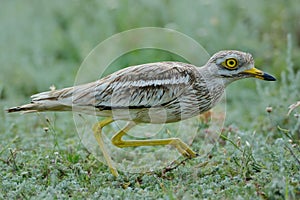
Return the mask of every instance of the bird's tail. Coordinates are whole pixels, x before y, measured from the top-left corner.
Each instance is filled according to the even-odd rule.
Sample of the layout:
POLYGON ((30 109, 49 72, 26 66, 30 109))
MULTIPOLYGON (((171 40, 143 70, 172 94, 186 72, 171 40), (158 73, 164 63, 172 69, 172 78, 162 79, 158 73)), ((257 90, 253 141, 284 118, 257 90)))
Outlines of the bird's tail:
POLYGON ((72 105, 71 101, 72 97, 68 98, 70 96, 72 96, 72 88, 64 88, 66 89, 59 90, 55 90, 39 93, 31 96, 31 103, 7 109, 7 113, 18 112, 27 113, 34 112, 55 111, 65 111, 72 110, 72 105))

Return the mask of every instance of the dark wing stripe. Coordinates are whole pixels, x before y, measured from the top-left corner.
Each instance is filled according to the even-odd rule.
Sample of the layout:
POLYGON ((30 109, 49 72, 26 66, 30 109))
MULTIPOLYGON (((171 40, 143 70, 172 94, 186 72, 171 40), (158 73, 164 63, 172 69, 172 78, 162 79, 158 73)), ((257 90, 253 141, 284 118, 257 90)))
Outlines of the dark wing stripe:
POLYGON ((151 106, 149 105, 130 106, 94 106, 97 108, 101 111, 106 110, 122 109, 141 109, 156 108, 163 107, 168 104, 174 101, 173 99, 172 101, 164 103, 160 105, 151 106))

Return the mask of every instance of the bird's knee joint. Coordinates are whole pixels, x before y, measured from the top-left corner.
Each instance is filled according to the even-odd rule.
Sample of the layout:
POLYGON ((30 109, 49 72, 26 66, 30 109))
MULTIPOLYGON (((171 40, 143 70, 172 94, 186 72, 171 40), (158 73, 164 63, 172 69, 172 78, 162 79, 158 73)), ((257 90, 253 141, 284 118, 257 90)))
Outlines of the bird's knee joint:
POLYGON ((124 146, 124 141, 120 140, 122 139, 116 138, 112 138, 111 142, 112 142, 113 145, 119 147, 119 148, 123 148, 124 146))
POLYGON ((97 132, 101 132, 102 131, 102 127, 100 126, 98 125, 100 124, 95 124, 92 128, 92 129, 94 133, 97 132))
POLYGON ((176 145, 177 144, 181 143, 182 142, 181 139, 177 138, 172 138, 172 143, 176 145))

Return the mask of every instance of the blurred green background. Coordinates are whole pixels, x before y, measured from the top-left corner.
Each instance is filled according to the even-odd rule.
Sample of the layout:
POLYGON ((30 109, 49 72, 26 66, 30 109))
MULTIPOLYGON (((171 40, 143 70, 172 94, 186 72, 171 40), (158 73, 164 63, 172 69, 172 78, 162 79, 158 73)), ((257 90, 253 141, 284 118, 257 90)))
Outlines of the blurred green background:
MULTIPOLYGON (((291 33, 293 44, 293 58, 296 67, 300 61, 299 54, 300 35, 299 6, 297 0, 279 1, 281 0, 261 2, 256 0, 250 3, 246 1, 146 1, 131 1, 50 1, 31 1, 27 2, 17 1, 3 1, 0 9, 1 31, 1 85, 3 97, 18 94, 27 95, 47 89, 52 84, 62 87, 72 85, 76 73, 82 61, 95 46, 112 35, 127 30, 140 27, 164 27, 177 30, 191 37, 200 43, 211 54, 223 49, 236 49, 251 52, 254 56, 258 66, 278 76, 286 69, 285 65, 287 53, 287 34, 291 33)), ((162 56, 158 53, 153 55, 137 56, 124 63, 120 63, 120 67, 126 66, 151 60, 157 60, 158 55, 160 60, 169 59, 168 55, 162 56)), ((250 84, 254 81, 246 81, 250 84)))
MULTIPOLYGON (((27 153, 28 157, 21 157, 19 161, 20 166, 31 166, 32 157, 42 154, 46 156, 53 147, 46 144, 52 140, 50 135, 41 141, 36 138, 45 136, 40 133, 45 121, 35 115, 7 115, 3 109, 28 102, 30 95, 47 90, 53 84, 58 88, 72 86, 78 69, 82 61, 98 43, 117 33, 139 27, 161 27, 173 29, 188 35, 201 44, 211 55, 220 50, 231 49, 246 51, 253 54, 257 67, 278 77, 278 82, 266 82, 250 79, 234 83, 227 89, 227 113, 225 127, 234 127, 249 134, 257 131, 270 142, 270 150, 288 153, 284 146, 278 149, 273 144, 279 137, 288 140, 276 127, 280 125, 289 131, 289 135, 299 142, 299 120, 285 116, 289 105, 300 99, 300 71, 300 5, 298 0, 234 1, 201 0, 197 1, 145 0, 138 1, 128 0, 78 1, 62 1, 58 0, 48 1, 8 1, 2 0, 0 7, 0 105, 1 135, 0 150, 2 174, 2 187, 7 189, 0 197, 24 198, 33 196, 44 197, 36 195, 42 190, 44 195, 51 194, 59 198, 64 196, 61 189, 52 191, 42 177, 40 182, 30 182, 19 191, 12 189, 14 185, 26 183, 24 176, 6 162, 12 156, 11 149, 27 153), (43 142, 47 149, 32 150, 43 142), (266 106, 272 106, 273 110, 271 115, 265 112, 266 106), (34 190, 28 186, 33 183, 37 185, 34 190)), ((299 183, 292 182, 291 189, 284 184, 292 180, 299 181, 299 177, 294 177, 290 174, 299 172, 295 166, 292 171, 278 170, 269 173, 281 173, 290 178, 283 179, 279 177, 266 179, 271 185, 265 182, 259 187, 263 189, 262 195, 254 189, 248 189, 246 183, 228 193, 223 189, 217 190, 227 198, 236 197, 236 192, 245 197, 253 197, 296 198, 299 193, 299 183), (277 196, 271 196, 277 187, 282 188, 277 196)), ((84 151, 73 127, 71 115, 65 114, 58 115, 54 114, 49 117, 58 124, 56 128, 60 134, 54 135, 62 146, 76 146, 75 152, 84 151)), ((127 54, 113 63, 119 69, 132 65, 163 60, 179 60, 177 56, 161 51, 150 50, 127 54)), ((151 187, 140 193, 159 198, 180 198, 190 190, 188 181, 182 194, 173 186, 178 184, 175 179, 171 183, 155 179, 159 183, 167 184, 159 189, 151 187)), ((117 180, 117 184, 111 187, 116 191, 105 190, 107 194, 122 194, 126 197, 134 197, 136 192, 125 193, 117 180)), ((79 187, 92 192, 81 193, 82 197, 97 197, 97 188, 86 185, 85 179, 79 187)), ((111 182, 105 178, 109 172, 104 168, 104 180, 95 176, 95 181, 111 182)), ((136 186, 136 179, 128 179, 137 188, 146 189, 148 185, 136 186)), ((289 154, 288 161, 296 163, 293 156, 289 154)), ((207 196, 198 191, 198 198, 207 196)), ((265 143, 257 143, 259 149, 265 143)), ((270 161, 270 166, 278 161, 270 161)), ((78 153, 79 160, 84 158, 78 153)), ((44 164, 36 168, 46 167, 44 164)), ((244 138, 244 134, 237 136, 244 138)))

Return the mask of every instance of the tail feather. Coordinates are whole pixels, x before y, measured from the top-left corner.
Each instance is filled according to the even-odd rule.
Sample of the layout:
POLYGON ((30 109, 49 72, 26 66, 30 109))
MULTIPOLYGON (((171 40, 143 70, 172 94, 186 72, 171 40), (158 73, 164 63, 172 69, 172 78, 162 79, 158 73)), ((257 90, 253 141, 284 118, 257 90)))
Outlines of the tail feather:
POLYGON ((6 110, 8 113, 17 112, 28 113, 32 112, 36 112, 38 111, 37 106, 36 104, 32 103, 28 104, 26 104, 21 106, 13 107, 6 110))
POLYGON ((65 88, 58 90, 53 89, 53 90, 36 94, 31 96, 31 103, 7 109, 7 112, 11 113, 14 112, 20 112, 27 113, 32 112, 55 111, 71 111, 74 105, 76 105, 80 111, 85 111, 82 109, 90 109, 88 108, 94 109, 89 105, 93 105, 94 101, 94 89, 98 82, 96 82, 86 84, 72 87, 65 88), (83 97, 86 98, 82 102, 83 97), (88 93, 89 94, 87 99, 86 97, 88 93), (78 101, 79 98, 82 101, 78 101))
POLYGON ((66 98, 60 99, 60 96, 71 90, 68 88, 65 89, 52 91, 43 92, 31 96, 31 103, 15 107, 10 108, 6 110, 8 113, 17 112, 28 113, 33 112, 54 111, 62 111, 71 110, 71 107, 72 103, 68 103, 68 98, 66 98))
POLYGON ((47 92, 43 92, 36 94, 35 94, 30 97, 32 101, 33 102, 43 100, 56 100, 58 98, 58 94, 57 96, 54 91, 45 91, 47 92))

